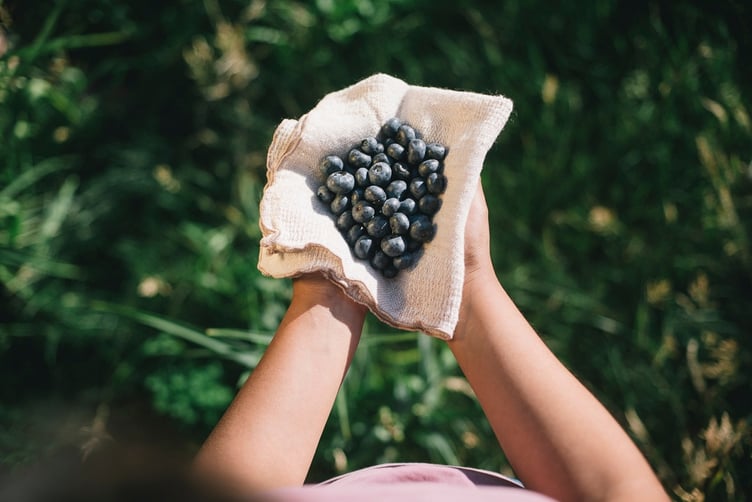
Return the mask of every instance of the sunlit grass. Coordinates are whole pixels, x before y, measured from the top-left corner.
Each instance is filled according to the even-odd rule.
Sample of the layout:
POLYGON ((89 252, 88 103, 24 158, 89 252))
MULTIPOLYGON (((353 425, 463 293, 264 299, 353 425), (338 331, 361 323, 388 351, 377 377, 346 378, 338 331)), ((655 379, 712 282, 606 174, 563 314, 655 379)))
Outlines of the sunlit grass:
MULTIPOLYGON (((748 7, 727 5, 707 12, 687 3, 626 12, 618 5, 552 7, 534 2, 509 2, 492 7, 472 2, 462 8, 419 0, 379 2, 196 2, 177 11, 168 6, 111 1, 95 7, 73 0, 49 8, 0 1, 0 218, 0 377, 0 465, 28 464, 57 441, 48 441, 51 425, 24 425, 34 410, 73 407, 71 423, 102 420, 97 410, 108 409, 113 417, 127 400, 146 400, 159 414, 170 417, 189 445, 199 443, 264 351, 290 300, 290 282, 264 278, 258 271, 258 205, 265 181, 265 154, 275 125, 284 117, 298 118, 325 94, 380 70, 416 83, 503 94, 515 100, 515 113, 486 160, 483 177, 492 218, 494 261, 503 284, 549 345, 603 401, 641 447, 672 495, 681 500, 742 500, 750 496, 750 331, 752 196, 750 81, 741 61, 752 47, 738 20, 749 16, 748 7), (385 44, 385 32, 402 34, 385 44)), ((399 333, 369 318, 363 340, 333 411, 310 476, 312 481, 377 462, 408 460, 456 463, 512 473, 445 343, 418 333, 399 333)))

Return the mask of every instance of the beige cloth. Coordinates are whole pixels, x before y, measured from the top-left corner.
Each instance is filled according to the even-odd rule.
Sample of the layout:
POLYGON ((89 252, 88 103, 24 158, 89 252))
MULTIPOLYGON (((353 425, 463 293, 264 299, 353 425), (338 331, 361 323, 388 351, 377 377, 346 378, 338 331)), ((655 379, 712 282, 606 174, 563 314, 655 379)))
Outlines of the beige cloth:
POLYGON ((419 331, 444 339, 451 339, 457 322, 464 278, 464 229, 470 204, 477 185, 485 156, 508 119, 512 109, 512 102, 504 97, 434 88, 412 86, 388 75, 378 74, 365 79, 352 86, 325 96, 313 109, 298 120, 283 120, 275 132, 267 157, 267 182, 260 206, 260 224, 263 235, 258 266, 260 272, 273 277, 294 277, 311 271, 321 271, 356 301, 367 306, 383 322, 402 329, 419 331), (413 268, 401 271, 395 279, 387 279, 365 262, 354 257, 327 207, 316 198, 316 190, 322 182, 317 165, 329 153, 343 156, 364 138, 376 135, 382 124, 392 117, 397 117, 414 127, 427 142, 438 142, 448 147, 444 170, 448 181, 441 210, 433 217, 438 229, 435 238, 424 246, 424 254, 413 268))

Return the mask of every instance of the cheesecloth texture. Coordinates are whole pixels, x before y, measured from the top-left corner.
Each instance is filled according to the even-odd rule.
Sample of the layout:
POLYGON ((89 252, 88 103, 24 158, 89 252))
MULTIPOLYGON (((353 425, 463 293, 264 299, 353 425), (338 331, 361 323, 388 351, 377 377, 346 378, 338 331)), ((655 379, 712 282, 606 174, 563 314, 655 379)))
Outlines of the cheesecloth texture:
POLYGON ((379 73, 346 88, 326 95, 313 109, 298 120, 284 119, 276 130, 267 155, 267 181, 260 205, 260 225, 262 232, 258 268, 263 274, 278 278, 294 277, 319 270, 356 302, 366 305, 381 321, 398 328, 422 332, 443 339, 452 338, 458 317, 464 278, 464 230, 470 205, 478 183, 485 156, 506 123, 512 110, 512 102, 505 97, 428 87, 411 86, 399 79, 379 73), (334 154, 343 157, 364 138, 377 135, 383 123, 395 116, 412 126, 426 142, 437 142, 446 146, 448 152, 443 164, 448 187, 441 197, 443 204, 433 220, 437 227, 435 238, 425 245, 423 255, 413 267, 402 271, 394 278, 385 278, 367 262, 356 258, 335 225, 335 220, 327 205, 317 199, 316 190, 324 181, 317 164, 326 156, 334 154))

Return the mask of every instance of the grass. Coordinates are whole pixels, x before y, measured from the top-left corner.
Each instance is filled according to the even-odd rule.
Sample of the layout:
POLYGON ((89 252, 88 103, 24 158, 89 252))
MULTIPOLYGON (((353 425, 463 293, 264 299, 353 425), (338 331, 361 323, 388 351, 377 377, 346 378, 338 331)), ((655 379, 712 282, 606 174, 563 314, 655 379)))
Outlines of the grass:
MULTIPOLYGON (((673 496, 680 500, 743 500, 751 495, 749 407, 750 315, 752 191, 750 97, 752 75, 742 62, 752 45, 749 8, 737 3, 573 4, 552 9, 541 2, 506 2, 499 6, 415 0, 300 3, 216 0, 176 6, 144 2, 69 0, 48 5, 0 1, 0 341, 0 456, 7 470, 32 462, 56 446, 76 442, 87 421, 103 423, 116 439, 128 440, 120 418, 138 407, 146 420, 165 416, 188 452, 199 444, 266 346, 290 298, 289 282, 265 278, 257 271, 259 198, 265 182, 265 154, 275 126, 283 117, 298 118, 324 95, 372 73, 386 72, 418 84, 504 94, 515 100, 515 113, 487 158, 483 175, 494 229, 493 254, 502 282, 554 351, 598 395, 636 440, 673 496)), ((456 463, 509 472, 509 467, 444 344, 415 333, 398 334, 369 318, 366 336, 336 405, 310 475, 313 480, 381 461, 414 460, 456 463)))

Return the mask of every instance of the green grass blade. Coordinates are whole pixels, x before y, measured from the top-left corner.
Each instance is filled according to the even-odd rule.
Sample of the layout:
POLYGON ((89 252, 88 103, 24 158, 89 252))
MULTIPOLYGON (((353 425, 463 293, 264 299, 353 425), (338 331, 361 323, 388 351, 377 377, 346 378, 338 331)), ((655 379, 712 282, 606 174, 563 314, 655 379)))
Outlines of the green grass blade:
POLYGON ((260 355, 239 352, 231 345, 211 337, 197 330, 164 318, 138 310, 127 307, 97 301, 92 303, 92 307, 96 310, 108 312, 127 317, 139 323, 203 347, 227 359, 231 360, 249 368, 254 368, 258 362, 260 355))

